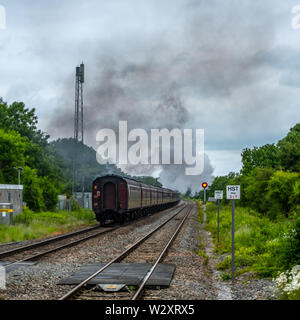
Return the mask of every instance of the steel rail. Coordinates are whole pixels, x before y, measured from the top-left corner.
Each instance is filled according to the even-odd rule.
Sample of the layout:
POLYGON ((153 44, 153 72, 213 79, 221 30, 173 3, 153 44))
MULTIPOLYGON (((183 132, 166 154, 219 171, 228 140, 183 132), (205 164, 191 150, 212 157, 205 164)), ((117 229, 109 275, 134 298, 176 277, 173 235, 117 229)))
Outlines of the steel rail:
POLYGON ((55 242, 75 236, 95 230, 101 227, 97 225, 90 227, 86 228, 76 231, 64 234, 56 237, 52 237, 48 239, 47 239, 27 245, 12 249, 2 252, 0 252, 0 259, 25 251, 37 248, 55 242))
POLYGON ((89 240, 98 236, 115 230, 121 227, 119 227, 118 225, 118 227, 114 227, 109 229, 103 230, 102 231, 83 238, 81 239, 75 240, 66 244, 59 246, 43 252, 41 253, 36 254, 24 259, 14 262, 13 262, 10 263, 2 266, 6 268, 9 267, 13 265, 20 264, 27 261, 33 261, 41 257, 46 255, 60 250, 66 248, 73 246, 85 241, 89 240))
POLYGON ((16 241, 14 242, 2 243, 0 244, 0 248, 5 246, 16 245, 24 241, 16 241))
MULTIPOLYGON (((37 248, 46 245, 75 236, 95 230, 102 227, 100 225, 97 225, 89 227, 77 231, 71 232, 54 237, 39 241, 32 244, 27 245, 0 252, 0 259, 19 253, 25 251, 37 248)), ((18 242, 12 242, 8 243, 0 244, 0 247, 3 246, 11 245, 21 243, 22 241, 18 242)), ((122 227, 128 225, 128 223, 124 224, 123 224, 119 227, 122 227)), ((110 223, 106 226, 109 228, 110 223)), ((170 210, 170 207, 169 209, 166 210, 170 210)))
POLYGON ((147 282, 162 259, 171 245, 181 229, 186 220, 190 213, 193 209, 193 207, 191 207, 180 224, 179 225, 168 242, 163 249, 160 254, 156 261, 149 271, 145 276, 141 282, 141 284, 139 288, 131 300, 137 300, 141 298, 142 296, 147 282))
POLYGON ((137 241, 131 246, 116 257, 111 260, 105 265, 90 276, 84 280, 71 290, 59 299, 60 300, 66 300, 70 298, 76 294, 82 287, 106 269, 111 265, 120 261, 124 258, 131 252, 139 246, 144 242, 151 236, 165 225, 170 221, 176 217, 179 213, 188 207, 188 205, 185 205, 177 211, 174 215, 161 224, 153 230, 151 231, 145 236, 141 238, 137 241))
MULTIPOLYGON (((106 229, 81 239, 75 240, 68 243, 45 251, 41 253, 36 254, 24 259, 9 263, 4 265, 5 268, 28 261, 33 261, 48 254, 58 251, 65 248, 74 246, 80 243, 91 239, 101 235, 118 229, 129 224, 130 223, 125 224, 116 226, 117 227, 104 228, 106 229)), ((82 234, 83 233, 89 232, 94 230, 100 228, 100 226, 96 226, 87 228, 71 233, 42 241, 38 243, 31 245, 26 246, 25 250, 25 247, 17 248, 16 247, 17 251, 11 250, 11 255, 24 251, 36 248, 61 240, 82 234), (18 249, 24 249, 24 250, 18 251, 18 249)))

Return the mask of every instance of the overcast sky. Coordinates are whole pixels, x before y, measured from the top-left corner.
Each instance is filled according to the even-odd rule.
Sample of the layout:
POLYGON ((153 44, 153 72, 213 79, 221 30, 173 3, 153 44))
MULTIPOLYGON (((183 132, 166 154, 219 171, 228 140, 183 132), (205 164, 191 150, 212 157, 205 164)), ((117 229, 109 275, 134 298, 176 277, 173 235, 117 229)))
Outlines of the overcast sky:
POLYGON ((293 17, 292 8, 299 3, 295 1, 271 0, 193 0, 112 0, 108 1, 90 0, 0 0, 6 11, 6 30, 0 30, 0 96, 7 102, 24 101, 27 107, 36 108, 39 119, 39 127, 50 134, 52 139, 73 136, 74 92, 74 68, 83 61, 86 65, 85 102, 86 143, 96 146, 96 132, 102 128, 115 128, 120 120, 129 120, 129 128, 205 128, 205 150, 214 176, 241 170, 240 154, 243 148, 275 143, 287 133, 300 119, 300 29, 292 29, 291 22, 293 17))

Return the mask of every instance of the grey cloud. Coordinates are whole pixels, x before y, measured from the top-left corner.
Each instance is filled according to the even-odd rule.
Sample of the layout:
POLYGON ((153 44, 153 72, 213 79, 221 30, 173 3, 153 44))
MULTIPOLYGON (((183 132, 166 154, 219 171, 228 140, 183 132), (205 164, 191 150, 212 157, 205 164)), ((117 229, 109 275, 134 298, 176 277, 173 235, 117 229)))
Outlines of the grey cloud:
MULTIPOLYGON (((224 140, 232 146, 232 133, 228 129, 232 124, 239 140, 241 133, 245 133, 245 123, 251 123, 251 119, 264 108, 267 98, 262 94, 258 104, 253 103, 253 96, 246 91, 243 97, 238 96, 238 91, 261 81, 261 64, 253 62, 258 52, 267 51, 272 47, 275 35, 275 29, 272 14, 262 9, 264 5, 247 2, 232 8, 217 1, 195 3, 188 7, 184 7, 178 22, 182 24, 182 32, 174 35, 179 43, 169 43, 160 35, 153 39, 151 53, 148 45, 142 46, 140 40, 128 51, 132 54, 123 56, 118 50, 122 46, 112 42, 106 53, 101 50, 94 52, 94 65, 92 73, 87 76, 85 124, 87 139, 90 143, 95 145, 95 135, 100 128, 111 128, 118 132, 118 120, 129 120, 129 130, 133 128, 142 128, 148 130, 152 128, 183 128, 191 124, 193 128, 205 127, 210 135, 215 129, 211 112, 200 112, 205 106, 200 101, 204 99, 213 99, 216 104, 224 99, 227 104, 218 106, 218 112, 224 114, 219 130, 227 131, 215 137, 209 137, 213 143, 214 139, 224 140), (186 104, 191 95, 199 103, 199 107, 193 108, 186 104), (252 114, 249 119, 249 109, 252 114), (226 108, 231 111, 226 113, 226 108)), ((191 187, 193 191, 199 189, 199 177, 190 177, 183 175, 183 169, 176 166, 162 166, 161 181, 168 186, 172 185, 181 188, 191 187)), ((158 168, 151 166, 128 166, 124 169, 132 174, 151 174, 158 168)), ((206 166, 204 175, 209 182, 212 178, 213 169, 206 155, 206 166)), ((56 132, 60 131, 60 123, 55 117, 50 125, 56 132)), ((66 122, 72 127, 72 116, 66 122)))
MULTIPOLYGON (((287 91, 300 84, 297 75, 291 68, 299 68, 298 45, 282 39, 290 33, 282 33, 284 23, 289 24, 290 12, 293 2, 271 1, 215 1, 173 1, 171 7, 169 1, 117 1, 113 2, 89 1, 27 1, 28 7, 16 1, 9 1, 10 12, 14 7, 17 27, 9 48, 11 55, 16 44, 25 51, 22 73, 24 83, 31 73, 31 69, 35 71, 30 87, 49 86, 50 82, 63 88, 61 93, 53 92, 50 105, 48 99, 30 97, 30 92, 26 93, 28 101, 43 109, 44 124, 49 118, 47 131, 55 138, 62 136, 73 136, 74 98, 74 66, 83 60, 86 64, 85 103, 85 125, 86 143, 95 146, 95 135, 99 129, 107 128, 117 129, 119 120, 129 120, 129 129, 134 128, 205 128, 207 147, 220 150, 237 149, 258 142, 262 143, 271 138, 276 141, 276 135, 282 136, 284 128, 288 127, 293 120, 292 111, 297 111, 295 102, 300 99, 295 92, 287 91), (279 72, 279 83, 273 82, 279 72), (287 16, 286 20, 278 19, 287 16)), ((21 59, 20 55, 0 60, 1 70, 11 70, 5 72, 11 83, 19 76, 20 65, 8 69, 9 62, 13 66, 21 59)))

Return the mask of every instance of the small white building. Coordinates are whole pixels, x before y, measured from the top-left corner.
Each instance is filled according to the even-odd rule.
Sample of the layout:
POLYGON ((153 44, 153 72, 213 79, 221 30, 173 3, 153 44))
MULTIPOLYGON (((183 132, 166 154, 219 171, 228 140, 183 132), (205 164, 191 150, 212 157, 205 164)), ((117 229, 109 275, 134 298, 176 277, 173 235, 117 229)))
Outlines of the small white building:
POLYGON ((73 194, 73 195, 75 199, 78 203, 80 207, 90 209, 92 209, 92 193, 86 192, 84 193, 84 197, 82 196, 82 192, 77 192, 73 194))
POLYGON ((14 215, 22 213, 23 205, 23 185, 16 185, 0 184, 0 203, 8 203, 13 205, 13 211, 14 215))
POLYGON ((65 195, 59 195, 58 198, 57 209, 60 210, 66 210, 67 208, 67 196, 65 195))

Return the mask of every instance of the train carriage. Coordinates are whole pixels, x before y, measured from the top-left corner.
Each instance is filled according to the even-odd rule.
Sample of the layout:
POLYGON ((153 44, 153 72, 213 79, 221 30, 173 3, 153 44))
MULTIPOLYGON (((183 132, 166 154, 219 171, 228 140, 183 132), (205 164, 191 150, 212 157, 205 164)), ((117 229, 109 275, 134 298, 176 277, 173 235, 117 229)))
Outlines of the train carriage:
POLYGON ((108 219, 122 223, 127 219, 133 219, 140 216, 150 214, 176 204, 180 201, 180 193, 167 189, 160 188, 145 184, 135 180, 115 175, 107 175, 97 178, 93 183, 93 208, 97 220, 103 225, 108 219))

